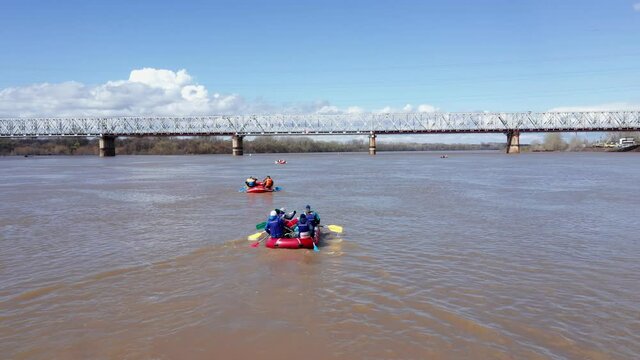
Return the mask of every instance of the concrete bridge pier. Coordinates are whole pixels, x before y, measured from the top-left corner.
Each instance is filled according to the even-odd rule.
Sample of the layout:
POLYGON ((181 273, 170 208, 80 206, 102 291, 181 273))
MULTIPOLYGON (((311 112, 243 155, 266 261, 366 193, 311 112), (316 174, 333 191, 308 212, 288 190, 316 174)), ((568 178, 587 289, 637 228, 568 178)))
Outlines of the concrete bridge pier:
POLYGON ((375 133, 371 133, 369 136, 369 154, 371 155, 375 155, 376 153, 376 135, 375 133))
POLYGON ((520 153, 520 143, 519 138, 520 134, 518 130, 510 130, 506 133, 507 135, 507 143, 506 152, 507 154, 511 154, 520 153))
POLYGON ((243 154, 243 136, 238 135, 234 135, 233 137, 232 135, 232 152, 233 156, 242 156, 243 154))
POLYGON ((99 157, 113 157, 116 155, 115 146, 115 142, 116 136, 108 135, 102 135, 99 140, 99 157))

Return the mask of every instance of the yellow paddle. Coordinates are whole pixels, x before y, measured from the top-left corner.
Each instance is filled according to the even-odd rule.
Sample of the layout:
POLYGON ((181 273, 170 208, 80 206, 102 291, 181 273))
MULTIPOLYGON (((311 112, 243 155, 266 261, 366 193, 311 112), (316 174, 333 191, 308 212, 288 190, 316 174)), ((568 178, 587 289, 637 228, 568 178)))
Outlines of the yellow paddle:
POLYGON ((326 225, 326 226, 330 231, 338 233, 342 233, 343 231, 343 227, 338 225, 326 225))
POLYGON ((246 238, 250 241, 254 241, 260 238, 261 235, 265 233, 264 231, 263 231, 252 234, 246 238))

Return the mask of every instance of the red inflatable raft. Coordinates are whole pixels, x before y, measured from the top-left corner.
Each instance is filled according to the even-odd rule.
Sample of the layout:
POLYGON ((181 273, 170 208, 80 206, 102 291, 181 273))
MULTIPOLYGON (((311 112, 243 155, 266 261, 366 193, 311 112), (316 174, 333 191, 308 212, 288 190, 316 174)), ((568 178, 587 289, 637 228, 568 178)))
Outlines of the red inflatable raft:
POLYGON ((266 247, 271 248, 276 248, 297 249, 302 248, 313 249, 315 243, 317 247, 320 239, 320 227, 315 228, 315 235, 312 239, 311 237, 305 238, 268 238, 265 243, 266 247))
POLYGON ((257 193, 272 192, 276 191, 272 188, 270 189, 265 187, 261 184, 260 184, 253 187, 246 189, 246 192, 249 193, 257 193))

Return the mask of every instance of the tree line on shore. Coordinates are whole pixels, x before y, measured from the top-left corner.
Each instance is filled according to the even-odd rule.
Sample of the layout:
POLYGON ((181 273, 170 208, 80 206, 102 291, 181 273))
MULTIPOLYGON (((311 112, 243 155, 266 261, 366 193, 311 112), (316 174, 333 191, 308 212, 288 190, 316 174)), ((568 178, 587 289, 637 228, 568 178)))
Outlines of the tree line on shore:
MULTIPOLYGON (((123 137, 116 140, 116 153, 120 155, 170 155, 193 154, 230 154, 232 147, 230 138, 216 137, 192 137, 188 138, 168 137, 123 137)), ((243 141, 244 153, 294 153, 317 152, 368 152, 368 141, 359 139, 345 142, 335 141, 318 141, 310 138, 282 137, 257 137, 251 140, 243 141)), ((44 138, 42 139, 0 139, 0 155, 98 155, 98 138, 44 138)), ((391 142, 377 142, 377 151, 431 151, 476 150, 500 150, 504 148, 504 144, 498 143, 464 144, 418 143, 391 142)))
MULTIPOLYGON (((122 155, 170 155, 193 154, 231 154, 231 142, 230 138, 210 136, 210 137, 125 137, 116 139, 116 153, 122 155)), ((317 152, 366 152, 368 148, 368 140, 356 139, 344 142, 336 141, 319 141, 306 137, 256 137, 251 140, 244 139, 244 153, 294 153, 317 152)), ((5 139, 0 139, 0 155, 98 155, 98 138, 75 138, 5 139)), ((445 151, 468 150, 504 150, 505 143, 457 144, 401 142, 385 142, 377 141, 377 151, 445 151)), ((567 143, 560 133, 547 133, 542 141, 533 141, 530 145, 521 147, 523 151, 582 151, 591 149, 593 144, 583 138, 573 137, 567 143)), ((614 142, 623 137, 635 138, 640 143, 640 133, 608 133, 606 142, 614 142)))
MULTIPOLYGON (((586 151, 593 150, 594 143, 591 142, 586 139, 575 136, 571 138, 567 143, 561 133, 546 133, 544 137, 543 141, 533 140, 528 148, 528 151, 586 151)), ((617 143, 620 138, 631 138, 635 139, 636 143, 640 142, 640 133, 636 132, 613 132, 607 134, 604 139, 599 140, 598 142, 617 143)))

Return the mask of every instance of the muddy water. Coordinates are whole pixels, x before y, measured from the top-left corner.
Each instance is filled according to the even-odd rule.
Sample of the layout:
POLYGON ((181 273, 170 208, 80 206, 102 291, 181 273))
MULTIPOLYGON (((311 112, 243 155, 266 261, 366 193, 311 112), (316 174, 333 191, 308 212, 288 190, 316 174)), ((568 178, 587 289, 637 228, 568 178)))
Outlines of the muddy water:
POLYGON ((383 153, 373 157, 363 154, 257 155, 234 158, 230 156, 157 156, 0 158, 0 354, 8 359, 176 359, 247 358, 276 359, 302 357, 309 359, 636 359, 640 357, 640 228, 638 217, 640 161, 636 154, 550 154, 452 153, 444 160, 436 153, 383 153), (246 238, 275 206, 301 210, 307 203, 318 210, 324 223, 344 226, 344 233, 325 235, 319 251, 252 248, 246 238), (238 192, 246 176, 272 176, 283 191, 274 194, 250 195, 238 192), (288 165, 274 165, 276 158, 287 158, 288 165))

